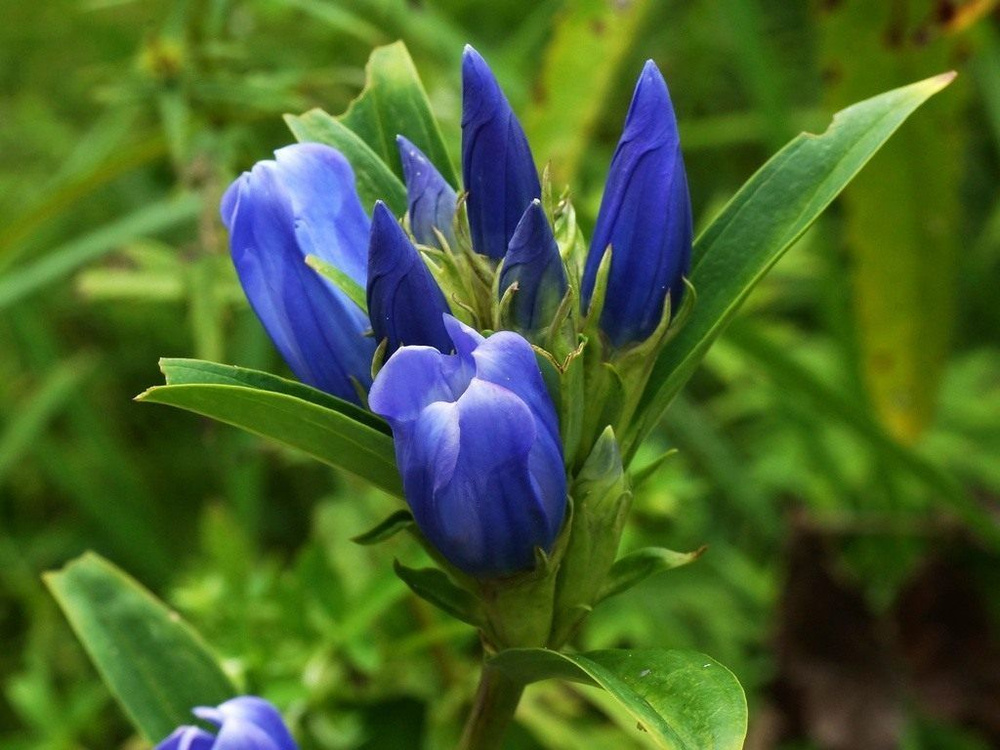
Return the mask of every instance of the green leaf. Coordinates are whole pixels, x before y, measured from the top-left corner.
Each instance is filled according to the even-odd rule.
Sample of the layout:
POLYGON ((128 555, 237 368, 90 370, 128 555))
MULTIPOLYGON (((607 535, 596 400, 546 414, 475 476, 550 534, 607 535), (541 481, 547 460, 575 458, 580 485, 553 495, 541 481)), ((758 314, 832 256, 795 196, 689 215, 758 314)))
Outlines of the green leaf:
POLYGON ((600 601, 628 590, 648 577, 656 573, 683 566, 699 558, 705 551, 705 546, 692 552, 678 552, 663 548, 650 547, 637 550, 615 561, 597 598, 600 601))
POLYGON ((947 73, 862 101, 838 113, 827 131, 820 135, 800 134, 766 163, 740 190, 695 243, 694 260, 690 278, 698 293, 698 302, 688 322, 660 354, 642 398, 637 429, 628 436, 625 448, 626 464, 632 458, 639 443, 660 418, 675 394, 679 391, 755 285, 823 211, 912 112, 953 80, 955 73, 947 73))
POLYGON ((353 542, 365 546, 376 544, 391 538, 400 532, 413 527, 415 522, 412 513, 408 510, 402 509, 395 512, 368 531, 351 538, 353 542))
POLYGON ((396 216, 402 215, 407 209, 406 191, 404 185, 377 153, 360 137, 337 119, 320 109, 313 109, 301 115, 285 115, 285 121, 297 140, 301 142, 315 142, 327 144, 339 150, 352 165, 355 175, 357 188, 362 204, 370 214, 376 200, 383 200, 396 216))
POLYGON ((446 573, 436 568, 426 568, 418 569, 410 568, 394 560, 394 569, 396 574, 409 588, 416 595, 454 617, 476 627, 483 627, 484 618, 479 601, 468 591, 455 584, 446 573))
POLYGON ((60 571, 45 574, 44 580, 111 691, 144 737, 152 743, 162 739, 178 726, 192 722, 191 708, 201 705, 216 705, 234 696, 235 689, 208 648, 195 631, 134 580, 95 553, 85 553, 60 571))
POLYGON ((165 360, 169 384, 151 388, 135 398, 139 401, 166 404, 207 416, 293 447, 321 461, 359 476, 386 492, 402 497, 401 481, 395 465, 393 443, 384 422, 353 405, 303 385, 262 373, 192 360, 165 360), (207 382, 198 379, 209 378, 213 366, 229 378, 221 376, 207 382))
POLYGON ((458 182, 437 123, 416 69, 404 43, 399 41, 373 50, 366 68, 366 86, 339 120, 365 141, 393 171, 399 179, 403 179, 402 167, 395 139, 397 134, 403 135, 420 148, 442 175, 455 188, 458 182))
POLYGON ((605 650, 579 654, 566 654, 544 649, 511 649, 502 652, 488 662, 487 668, 498 669, 514 680, 525 683, 552 678, 560 678, 603 688, 627 711, 659 746, 671 750, 738 750, 743 747, 748 717, 745 695, 735 676, 719 663, 700 653, 674 650, 605 650))
POLYGON ((205 384, 245 386, 250 388, 286 394, 341 413, 356 421, 361 422, 387 435, 391 435, 391 431, 385 420, 365 409, 320 390, 296 381, 253 369, 188 358, 160 358, 159 365, 167 385, 205 384))

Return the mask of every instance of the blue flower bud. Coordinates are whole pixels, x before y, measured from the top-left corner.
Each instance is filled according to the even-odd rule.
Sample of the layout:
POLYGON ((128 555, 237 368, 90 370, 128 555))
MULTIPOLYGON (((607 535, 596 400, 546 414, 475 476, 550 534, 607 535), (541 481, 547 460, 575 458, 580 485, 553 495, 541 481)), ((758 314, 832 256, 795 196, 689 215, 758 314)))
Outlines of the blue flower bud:
POLYGON ((227 701, 216 707, 200 707, 192 710, 196 716, 217 726, 219 731, 215 735, 194 726, 182 726, 157 745, 155 750, 297 750, 297 746, 278 711, 268 701, 252 696, 242 696, 227 701))
POLYGON ((542 194, 534 161, 524 132, 486 61, 470 46, 466 46, 463 57, 462 163, 464 187, 468 191, 467 206, 473 246, 477 252, 495 259, 503 257, 518 222, 530 202, 542 194))
POLYGON ((654 63, 648 60, 636 86, 621 138, 612 160, 582 280, 582 307, 586 312, 591 300, 601 259, 609 244, 612 249, 610 272, 600 326, 615 346, 644 340, 652 334, 662 317, 664 302, 669 289, 672 308, 676 310, 684 291, 683 277, 689 270, 692 233, 690 200, 674 111, 665 81, 654 63))
POLYGON ((567 281, 565 271, 553 233, 540 202, 536 199, 528 207, 517 226, 508 246, 499 279, 499 293, 501 298, 512 283, 518 282, 518 288, 513 297, 511 310, 515 324, 525 331, 537 330, 549 324, 567 290, 567 281))
POLYGON ((387 356, 403 345, 433 346, 441 351, 450 351, 451 342, 443 323, 443 314, 451 312, 442 292, 414 246, 385 204, 378 200, 375 206, 370 237, 367 294, 368 309, 376 341, 388 340, 387 356))
POLYGON ((232 260, 247 298, 283 358, 301 381, 347 400, 358 401, 352 377, 366 387, 370 382, 370 369, 375 343, 363 334, 371 327, 365 314, 346 295, 306 265, 305 256, 313 254, 334 265, 363 287, 366 280, 366 254, 369 222, 355 189, 354 175, 346 159, 337 150, 318 144, 297 144, 277 150, 275 161, 262 161, 232 183, 222 200, 220 214, 229 231, 232 260))
POLYGON ((396 456, 408 503, 423 534, 453 565, 473 576, 487 578, 532 568, 535 548, 550 550, 562 523, 566 506, 566 481, 557 415, 529 342, 512 331, 497 332, 487 339, 448 315, 444 321, 456 353, 449 356, 429 347, 403 347, 389 359, 377 376, 369 397, 370 408, 387 419, 393 431, 396 456))
POLYGON ((457 199, 456 193, 425 155, 405 137, 398 135, 396 140, 400 155, 407 189, 410 228, 418 243, 434 247, 441 247, 434 229, 443 235, 452 249, 456 247, 454 232, 454 223, 457 199))

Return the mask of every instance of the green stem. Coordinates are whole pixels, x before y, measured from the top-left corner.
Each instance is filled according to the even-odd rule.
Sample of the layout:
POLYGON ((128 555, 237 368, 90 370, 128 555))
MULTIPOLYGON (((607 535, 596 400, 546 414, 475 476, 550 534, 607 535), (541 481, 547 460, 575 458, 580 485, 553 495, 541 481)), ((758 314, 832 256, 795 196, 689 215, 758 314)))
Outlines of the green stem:
POLYGON ((523 690, 523 685, 512 681, 500 671, 484 665, 472 710, 466 722, 458 748, 462 750, 500 750, 507 729, 512 720, 523 690))

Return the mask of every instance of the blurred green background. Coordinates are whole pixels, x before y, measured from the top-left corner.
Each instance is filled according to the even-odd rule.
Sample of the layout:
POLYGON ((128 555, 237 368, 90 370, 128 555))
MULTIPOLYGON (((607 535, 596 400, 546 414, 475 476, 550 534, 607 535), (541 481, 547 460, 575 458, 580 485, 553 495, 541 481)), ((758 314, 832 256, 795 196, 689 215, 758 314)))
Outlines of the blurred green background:
MULTIPOLYGON (((239 172, 291 140, 280 115, 319 106, 338 114, 361 88, 371 47, 401 38, 408 44, 456 157, 459 143, 461 49, 469 41, 489 59, 557 185, 569 183, 584 223, 591 225, 634 81, 644 59, 655 58, 669 82, 680 123, 697 224, 703 225, 769 155, 802 129, 820 133, 834 111, 856 100, 951 68, 958 81, 915 116, 761 286, 639 457, 640 466, 671 447, 679 452, 640 487, 624 546, 710 547, 695 565, 662 575, 601 606, 577 641, 579 646, 695 647, 735 670, 752 706, 748 748, 986 749, 1000 745, 1000 304, 1000 14, 991 0, 822 0, 540 0, 6 0, 0 39, 0 748, 140 748, 38 577, 88 548, 100 551, 164 597, 201 630, 243 685, 286 707, 304 748, 448 748, 476 675, 475 635, 412 597, 391 573, 391 560, 420 554, 401 540, 372 550, 347 541, 392 510, 392 500, 332 471, 227 427, 130 399, 158 379, 158 356, 190 356, 286 372, 239 293, 216 208, 223 189, 239 172)), ((528 690, 510 748, 643 748, 649 744, 598 692, 547 683, 528 690)))

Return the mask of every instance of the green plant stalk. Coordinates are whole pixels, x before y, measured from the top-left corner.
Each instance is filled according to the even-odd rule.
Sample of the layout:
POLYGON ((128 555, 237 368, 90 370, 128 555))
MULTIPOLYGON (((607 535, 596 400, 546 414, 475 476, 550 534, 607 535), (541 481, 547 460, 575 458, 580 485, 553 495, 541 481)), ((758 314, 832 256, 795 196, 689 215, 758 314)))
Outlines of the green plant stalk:
POLYGON ((523 684, 514 681, 501 671, 484 664, 472 709, 468 717, 458 746, 459 750, 500 750, 507 730, 513 718, 523 690, 523 684))

